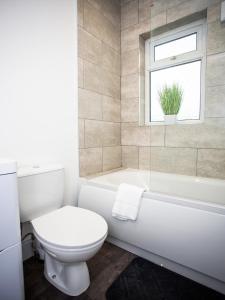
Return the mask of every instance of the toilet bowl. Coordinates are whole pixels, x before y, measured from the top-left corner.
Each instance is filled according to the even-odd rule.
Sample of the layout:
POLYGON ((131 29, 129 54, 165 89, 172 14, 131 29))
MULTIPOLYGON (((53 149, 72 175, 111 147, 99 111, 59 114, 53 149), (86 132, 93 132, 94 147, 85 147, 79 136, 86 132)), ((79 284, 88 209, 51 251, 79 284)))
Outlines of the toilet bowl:
POLYGON ((20 223, 31 222, 37 243, 37 251, 41 254, 40 257, 44 259, 45 268, 44 273, 46 278, 50 282, 57 288, 68 295, 75 296, 79 295, 87 289, 90 283, 89 274, 86 261, 96 254, 101 247, 107 235, 108 225, 101 216, 91 211, 76 207, 70 206, 66 206, 62 207, 64 200, 64 167, 60 164, 50 164, 46 165, 40 165, 19 167, 18 172, 19 203, 20 209, 20 223))
POLYGON ((100 215, 88 210, 71 206, 64 206, 64 207, 37 218, 31 221, 33 228, 34 235, 39 242, 44 252, 44 259, 45 267, 44 272, 46 279, 61 291, 71 296, 75 296, 79 295, 89 287, 90 281, 88 269, 86 261, 95 255, 101 247, 107 236, 108 227, 106 222, 100 215))

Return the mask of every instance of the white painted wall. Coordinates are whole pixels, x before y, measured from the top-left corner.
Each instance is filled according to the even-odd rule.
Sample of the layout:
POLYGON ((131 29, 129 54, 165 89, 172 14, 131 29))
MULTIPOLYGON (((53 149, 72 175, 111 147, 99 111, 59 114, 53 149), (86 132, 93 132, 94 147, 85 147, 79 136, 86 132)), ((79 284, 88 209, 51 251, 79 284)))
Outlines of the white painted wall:
POLYGON ((0 157, 8 157, 15 158, 19 164, 35 164, 60 162, 66 167, 66 182, 65 203, 74 203, 76 195, 76 184, 78 176, 78 156, 77 151, 78 147, 77 112, 77 11, 76 0, 0 0, 0 157))

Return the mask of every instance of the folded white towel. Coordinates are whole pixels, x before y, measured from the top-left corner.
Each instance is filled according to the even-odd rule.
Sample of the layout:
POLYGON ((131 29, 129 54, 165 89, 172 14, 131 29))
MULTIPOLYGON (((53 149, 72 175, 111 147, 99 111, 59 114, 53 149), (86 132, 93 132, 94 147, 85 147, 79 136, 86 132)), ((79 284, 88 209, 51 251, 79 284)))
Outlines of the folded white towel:
POLYGON ((124 184, 120 184, 113 207, 112 212, 112 216, 118 219, 123 220, 136 220, 139 211, 141 198, 145 188, 141 188, 136 186, 123 183, 124 184))

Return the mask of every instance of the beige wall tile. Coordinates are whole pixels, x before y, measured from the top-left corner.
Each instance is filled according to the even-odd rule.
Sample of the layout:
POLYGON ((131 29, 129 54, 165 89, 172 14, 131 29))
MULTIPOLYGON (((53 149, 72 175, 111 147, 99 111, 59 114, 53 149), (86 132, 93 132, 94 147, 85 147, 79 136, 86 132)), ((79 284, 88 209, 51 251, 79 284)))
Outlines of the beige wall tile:
POLYGON ((219 20, 208 24, 208 28, 207 45, 207 54, 212 54, 216 53, 225 52, 225 24, 222 24, 219 20))
POLYGON ((128 51, 135 50, 133 49, 138 49, 139 45, 139 41, 138 37, 139 33, 139 27, 137 26, 132 26, 126 29, 121 31, 121 51, 122 53, 128 51))
POLYGON ((121 132, 120 123, 107 122, 103 122, 103 129, 102 127, 103 133, 102 137, 103 141, 103 146, 117 146, 121 145, 121 132))
POLYGON ((84 120, 80 119, 79 120, 78 124, 79 134, 79 148, 84 148, 84 120))
POLYGON ((139 8, 138 7, 139 11, 139 22, 141 22, 147 19, 150 19, 151 17, 151 3, 154 1, 148 0, 139 0, 139 6, 138 4, 139 8))
POLYGON ((182 3, 183 2, 185 1, 183 0, 167 0, 166 3, 167 9, 174 7, 182 3))
POLYGON ((221 2, 221 0, 207 0, 207 3, 208 7, 218 4, 222 3, 221 2))
POLYGON ((83 0, 77 0, 77 8, 78 20, 78 24, 79 26, 83 26, 84 12, 84 7, 83 3, 84 4, 83 0))
POLYGON ((102 98, 103 120, 105 121, 120 122, 120 100, 112 98, 113 97, 103 96, 102 98))
POLYGON ((105 18, 104 21, 104 23, 102 25, 103 37, 103 41, 114 49, 118 52, 120 52, 120 31, 118 30, 118 26, 113 25, 109 20, 105 18))
POLYGON ((120 2, 121 6, 131 1, 134 1, 132 0, 121 0, 120 2))
POLYGON ((225 71, 225 53, 221 53, 223 54, 212 55, 207 57, 207 85, 210 86, 220 85, 224 85, 225 71))
POLYGON ((148 20, 146 20, 122 30, 121 33, 121 52, 132 51, 130 50, 138 49, 139 47, 139 36, 143 35, 147 36, 146 33, 149 33, 150 29, 150 19, 148 20))
POLYGON ((167 18, 166 11, 165 11, 151 18, 150 26, 151 30, 153 30, 160 27, 164 25, 166 25, 167 21, 167 18))
POLYGON ((114 147, 104 147, 103 150, 103 171, 106 171, 114 169, 121 167, 122 160, 121 159, 121 146, 118 146, 114 147))
POLYGON ((96 38, 80 27, 79 26, 78 33, 78 53, 79 57, 83 58, 83 59, 96 64, 100 64, 102 57, 102 44, 100 40, 96 38))
POLYGON ((174 125, 166 126, 165 145, 168 147, 195 147, 197 146, 197 142, 198 136, 197 132, 199 125, 193 124, 189 125, 185 125, 177 124, 179 125, 174 125))
POLYGON ((205 119, 204 122, 205 123, 193 125, 181 125, 167 126, 166 131, 166 146, 177 147, 182 147, 205 148, 225 148, 225 119, 221 118, 209 119, 205 119))
POLYGON ((139 169, 151 170, 150 169, 150 147, 139 147, 139 169))
POLYGON ((100 93, 102 92, 102 80, 101 75, 102 77, 102 71, 100 67, 101 66, 84 61, 84 88, 90 90, 100 93))
POLYGON ((121 75, 123 76, 138 73, 139 71, 139 50, 137 49, 129 51, 126 52, 123 52, 121 58, 122 63, 121 64, 122 68, 121 69, 121 75))
POLYGON ((173 22, 177 20, 202 10, 208 6, 208 1, 204 0, 197 0, 199 1, 192 0, 188 0, 190 1, 185 1, 181 3, 180 4, 168 9, 167 12, 167 23, 173 22))
MULTIPOLYGON (((166 10, 167 4, 167 3, 169 0, 166 1, 162 0, 156 0, 158 1, 153 1, 153 7, 152 5, 150 13, 151 17, 153 17, 157 15, 166 10)), ((147 0, 144 0, 144 1, 148 1, 147 0)), ((152 0, 148 0, 149 1, 150 1, 152 0)))
POLYGON ((110 72, 106 70, 102 70, 100 79, 102 83, 102 94, 113 97, 113 98, 120 99, 120 76, 117 75, 110 72))
POLYGON ((100 121, 90 120, 85 120, 85 146, 86 148, 97 147, 102 147, 103 143, 103 130, 104 122, 100 121))
POLYGON ((79 105, 79 117, 85 119, 89 119, 102 120, 102 97, 100 94, 87 90, 83 89, 79 89, 78 91, 79 105))
POLYGON ((88 149, 80 149, 80 176, 86 176, 90 174, 99 173, 97 172, 102 172, 102 148, 90 148, 88 149))
POLYGON ((225 119, 223 118, 214 118, 216 119, 210 118, 212 119, 206 119, 204 123, 199 126, 198 129, 196 136, 197 140, 197 147, 200 148, 225 148, 225 119))
POLYGON ((159 126, 155 125, 150 127, 150 142, 151 146, 164 146, 165 132, 165 126, 159 126))
POLYGON ((129 75, 121 77, 121 98, 124 99, 135 98, 139 98, 139 75, 137 74, 131 74, 133 75, 129 75))
POLYGON ((144 37, 147 33, 149 36, 149 34, 151 27, 151 23, 153 18, 152 18, 141 22, 137 25, 138 39, 140 38, 138 36, 143 35, 144 37))
POLYGON ((83 60, 80 58, 78 58, 78 87, 83 88, 84 84, 84 67, 83 60))
POLYGON ((120 75, 120 54, 115 50, 106 44, 104 42, 102 45, 102 67, 109 71, 109 72, 114 73, 118 75, 120 75))
POLYGON ((119 52, 120 50, 120 34, 119 27, 114 25, 113 24, 112 22, 108 20, 108 18, 104 16, 103 11, 96 8, 87 1, 85 1, 84 4, 84 26, 85 30, 92 34, 96 37, 102 41, 103 41, 113 48, 119 52))
POLYGON ((196 168, 197 150, 193 149, 183 148, 168 148, 158 147, 155 147, 151 148, 151 169, 156 171, 170 173, 174 173, 190 175, 196 175, 196 168))
POLYGON ((155 1, 149 0, 139 0, 139 22, 141 22, 145 20, 150 20, 148 19, 153 18, 157 15, 161 14, 162 12, 166 12, 167 3, 171 1, 167 0, 168 1, 163 0, 159 0, 155 1), (153 6, 152 4, 153 2, 153 6))
POLYGON ((126 3, 121 7, 121 29, 124 29, 136 24, 138 24, 138 0, 134 0, 126 3))
POLYGON ((122 145, 127 145, 146 146, 150 146, 150 127, 144 126, 143 127, 127 123, 122 123, 121 130, 121 141, 122 145))
POLYGON ((85 147, 87 148, 91 147, 112 146, 116 146, 120 145, 120 123, 106 122, 97 121, 91 120, 85 120, 85 147))
POLYGON ((207 10, 207 21, 208 23, 216 21, 220 19, 220 3, 216 3, 216 4, 209 6, 207 10))
POLYGON ((225 117, 225 85, 223 86, 208 87, 207 90, 206 96, 205 115, 207 117, 225 117))
MULTIPOLYGON (((89 0, 88 1, 90 4, 94 7, 99 10, 102 10, 103 8, 103 6, 104 0, 89 0)), ((81 0, 85 2, 86 1, 88 0, 84 0, 83 0, 81 0)))
POLYGON ((103 39, 103 25, 105 22, 105 18, 100 10, 99 10, 92 5, 91 5, 89 1, 85 0, 84 3, 84 26, 85 30, 92 34, 96 37, 101 40, 103 39))
POLYGON ((104 0, 103 3, 103 13, 106 17, 107 19, 111 21, 112 24, 120 29, 120 3, 117 1, 108 0, 104 0))
POLYGON ((80 90, 79 91, 79 115, 82 119, 79 120, 79 131, 80 147, 85 151, 80 151, 80 167, 82 175, 92 174, 103 170, 103 149, 107 146, 104 152, 104 170, 111 168, 117 167, 121 165, 121 155, 120 146, 121 142, 120 133, 120 36, 120 1, 102 0, 79 0, 79 39, 78 44, 79 57, 79 68, 78 73, 80 90), (103 119, 109 122, 104 122, 103 119))
POLYGON ((211 149, 202 149, 198 150, 198 158, 197 171, 197 175, 203 177, 209 177, 225 179, 225 150, 211 149))
POLYGON ((122 146, 122 166, 128 168, 133 168, 138 169, 138 165, 139 161, 138 157, 139 155, 138 151, 138 147, 134 146, 122 146))
POLYGON ((137 98, 131 98, 129 99, 125 99, 121 100, 121 121, 124 122, 138 122, 139 120, 139 99, 137 98))

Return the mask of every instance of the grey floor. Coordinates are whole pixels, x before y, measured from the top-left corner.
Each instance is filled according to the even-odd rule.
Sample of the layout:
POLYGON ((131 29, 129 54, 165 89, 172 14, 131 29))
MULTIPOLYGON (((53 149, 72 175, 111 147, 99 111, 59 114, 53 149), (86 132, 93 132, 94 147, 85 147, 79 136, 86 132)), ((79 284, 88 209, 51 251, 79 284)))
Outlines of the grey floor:
POLYGON ((34 299, 37 300, 62 300, 67 299, 90 300, 104 300, 106 291, 111 284, 117 277, 133 259, 136 256, 124 250, 106 242, 101 249, 88 263, 91 280, 91 285, 85 293, 77 297, 71 297, 64 294, 59 291, 46 280, 43 273, 43 269, 44 267, 43 262, 33 257, 24 262, 24 268, 25 290, 26 300, 34 299))

